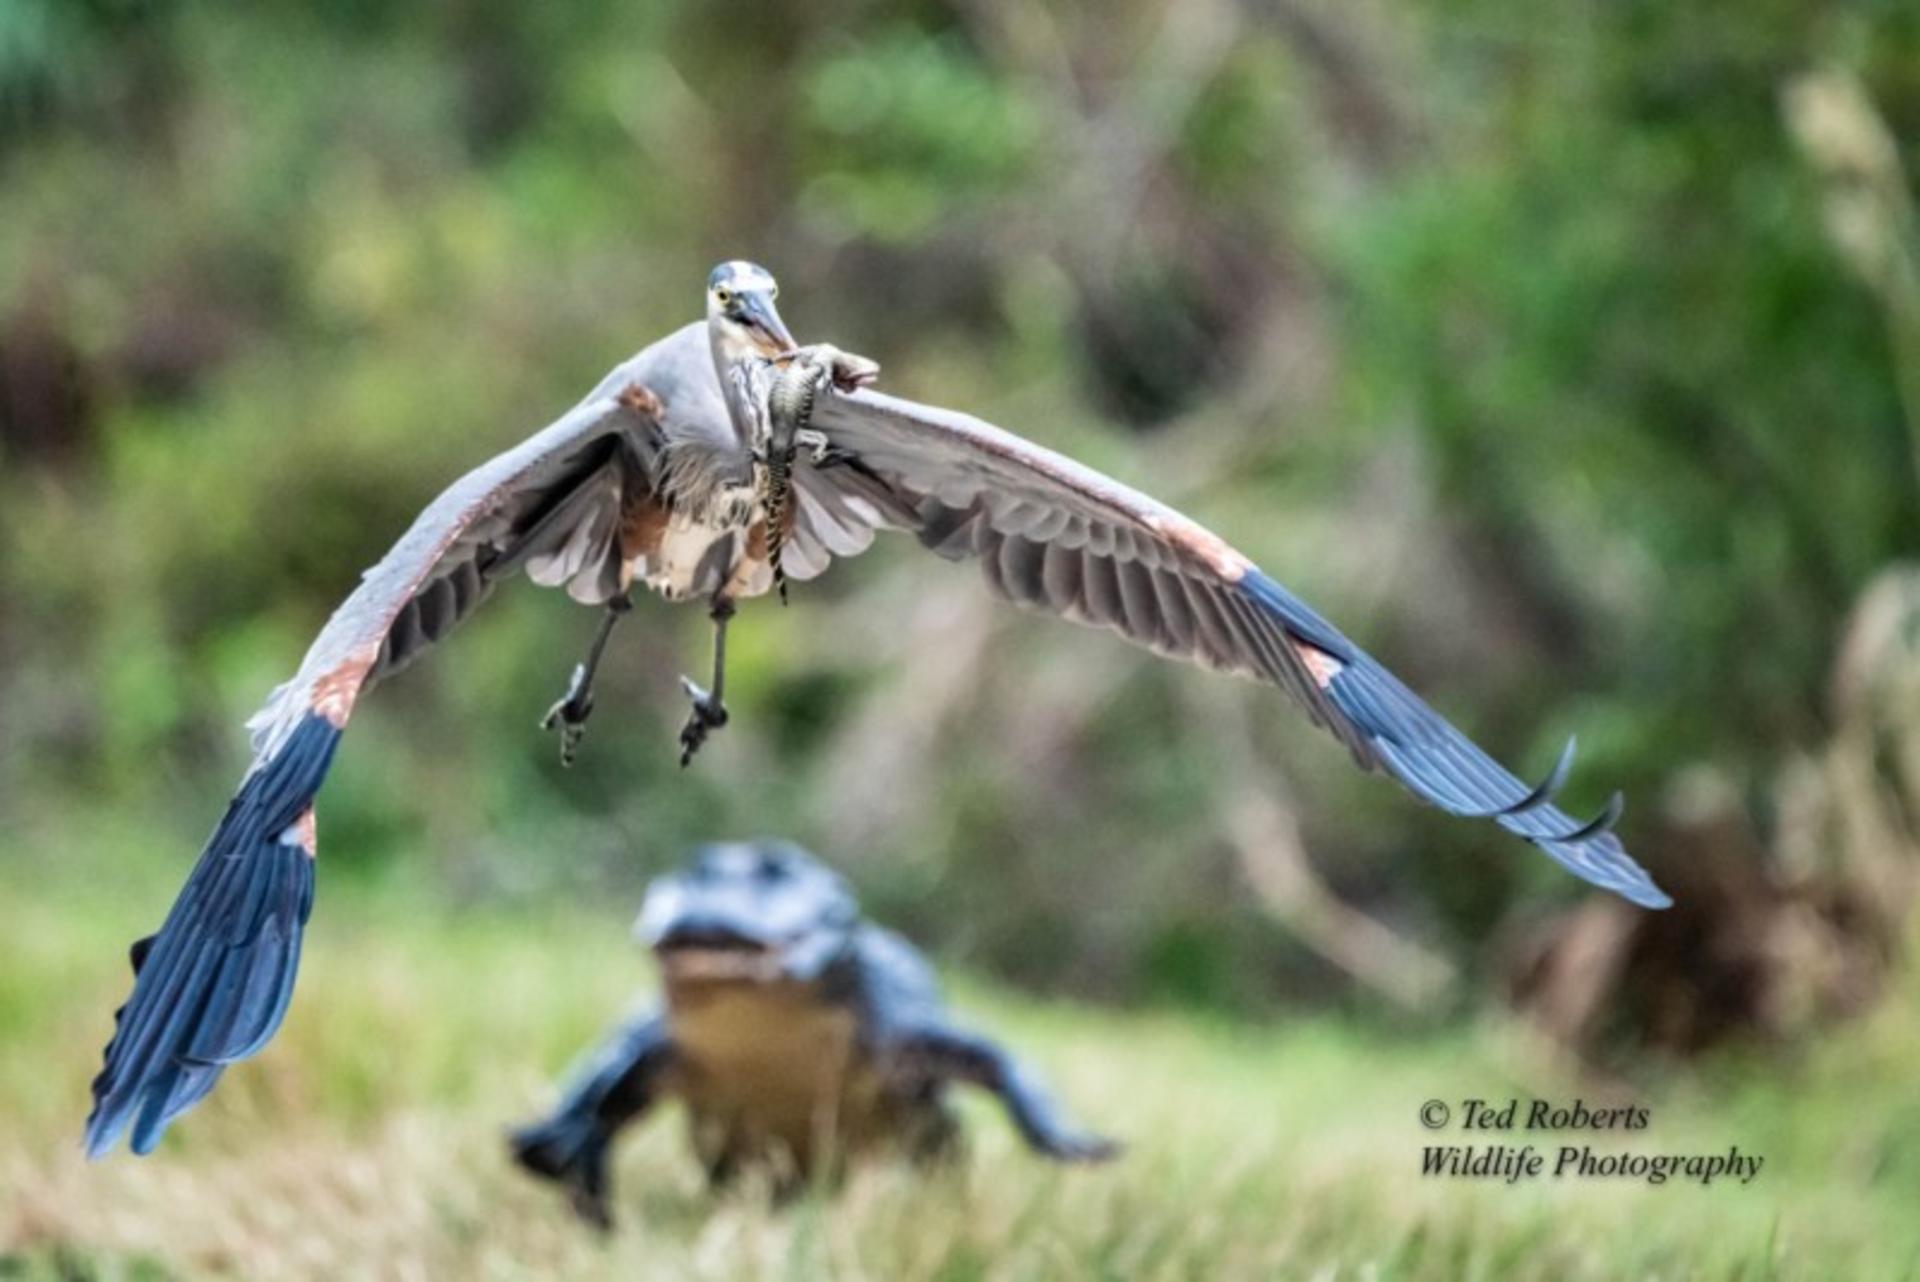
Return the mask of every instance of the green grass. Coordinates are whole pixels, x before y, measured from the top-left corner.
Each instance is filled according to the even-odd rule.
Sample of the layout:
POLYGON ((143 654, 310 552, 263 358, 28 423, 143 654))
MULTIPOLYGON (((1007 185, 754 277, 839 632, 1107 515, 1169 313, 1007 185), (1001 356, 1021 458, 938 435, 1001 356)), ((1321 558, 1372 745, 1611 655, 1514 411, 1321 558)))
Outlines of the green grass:
POLYGON ((1882 1278, 1912 1275, 1920 1238, 1912 1208, 1920 1188, 1920 1108, 1910 1084, 1920 1041, 1909 984, 1879 1011, 1790 1063, 1727 1062, 1663 1075, 1647 1094, 1653 1126, 1626 1143, 1650 1151, 1758 1151, 1768 1162, 1751 1187, 1560 1180, 1512 1187, 1422 1178, 1419 1107, 1428 1098, 1601 1095, 1501 1025, 1413 1039, 1320 1016, 1253 1028, 1172 1013, 1112 1014, 1022 1000, 965 982, 958 1005, 1034 1058, 1081 1121, 1127 1140, 1128 1156, 1108 1168, 1061 1170, 1028 1157, 993 1108, 969 1100, 970 1160, 929 1177, 886 1166, 861 1169, 838 1194, 777 1209, 754 1187, 710 1198, 687 1155, 677 1118, 638 1131, 619 1154, 618 1233, 604 1240, 579 1228, 555 1196, 508 1168, 498 1132, 544 1105, 552 1075, 631 1000, 644 972, 624 939, 625 905, 546 911, 401 909, 415 896, 323 891, 298 999, 281 1035, 261 1058, 235 1069, 149 1160, 83 1161, 76 1138, 107 1015, 125 990, 124 945, 165 892, 58 877, 27 885, 17 872, 0 879, 6 962, 0 969, 0 1279, 182 1277, 1036 1279, 1882 1278))

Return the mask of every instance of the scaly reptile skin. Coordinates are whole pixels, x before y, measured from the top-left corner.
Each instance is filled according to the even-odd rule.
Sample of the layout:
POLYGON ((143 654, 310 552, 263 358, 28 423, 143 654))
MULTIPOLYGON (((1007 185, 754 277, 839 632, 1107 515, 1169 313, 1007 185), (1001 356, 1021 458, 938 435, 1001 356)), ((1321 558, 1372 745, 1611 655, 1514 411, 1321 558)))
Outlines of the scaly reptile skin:
POLYGON ((797 434, 809 424, 820 387, 831 374, 831 363, 819 363, 813 351, 802 351, 777 374, 768 397, 770 432, 763 504, 766 517, 768 559, 773 581, 783 605, 788 597, 782 554, 788 527, 788 507, 791 497, 791 481, 797 434))
POLYGON ((959 1135, 947 1088, 965 1085, 993 1093, 1030 1149, 1057 1161, 1098 1162, 1118 1152, 1115 1143, 1072 1127, 1024 1063, 992 1039, 955 1022, 944 1006, 932 969, 907 940, 863 919, 849 887, 831 870, 791 843, 762 841, 704 847, 687 866, 652 883, 636 931, 661 968, 661 1001, 619 1024, 570 1076, 552 1113, 512 1134, 513 1153, 524 1168, 563 1185, 581 1214, 602 1225, 611 1221, 609 1152, 618 1133, 657 1104, 673 1100, 686 1108, 693 1150, 715 1185, 752 1166, 771 1172, 777 1188, 798 1188, 815 1175, 832 1176, 847 1159, 891 1153, 926 1162, 953 1153, 959 1135))

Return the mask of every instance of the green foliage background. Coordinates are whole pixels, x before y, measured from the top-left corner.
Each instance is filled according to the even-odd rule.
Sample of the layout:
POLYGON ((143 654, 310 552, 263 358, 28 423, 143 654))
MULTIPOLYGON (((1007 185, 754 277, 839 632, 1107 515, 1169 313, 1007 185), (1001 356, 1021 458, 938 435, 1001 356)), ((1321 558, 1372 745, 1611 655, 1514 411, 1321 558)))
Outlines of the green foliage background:
MULTIPOLYGON (((1578 728, 1577 808, 1627 788, 1629 847, 1658 824, 1668 783, 1703 762, 1730 781, 1764 831, 1781 763, 1824 738, 1836 630, 1864 582, 1920 536, 1914 449, 1883 299, 1831 233, 1826 179, 1793 143, 1782 100, 1796 76, 1823 68, 1856 76, 1899 140, 1920 127, 1920 16, 1909 3, 1735 5, 1291 4, 679 3, 603 6, 0 0, 0 858, 10 879, 162 903, 246 761, 239 721, 290 668, 326 613, 442 483, 550 419, 620 357, 697 314, 709 264, 747 255, 779 272, 796 331, 878 357, 891 390, 976 411, 1144 485, 1215 527, 1354 633, 1496 751, 1533 772, 1578 728)), ((747 611, 735 630, 735 722, 694 771, 675 768, 676 673, 705 661, 698 613, 647 605, 618 641, 582 766, 564 774, 536 725, 594 622, 559 597, 522 588, 365 707, 323 800, 323 897, 348 880, 442 901, 569 896, 622 907, 691 841, 770 830, 801 839, 850 869, 877 912, 949 955, 1042 988, 1249 1006, 1346 990, 1250 897, 1222 818, 1250 760, 1298 815, 1311 859, 1338 892, 1474 968, 1506 915, 1586 893, 1517 843, 1435 816, 1349 767, 1275 695, 1157 664, 1100 637, 998 610, 970 574, 901 545, 747 611)))
MULTIPOLYGON (((1909 935, 1920 725, 1920 245, 1911 186, 1920 121, 1920 8, 1899 2, 1520 5, 1513 0, 856 0, 531 4, 500 0, 0 0, 0 1277, 1889 1277, 1913 1275, 1915 969, 1891 966, 1909 935), (247 761, 241 724, 356 580, 441 485, 550 420, 620 358, 698 314, 708 266, 741 255, 771 266, 795 331, 879 358, 889 390, 979 413, 1132 481, 1211 525, 1342 625, 1502 758, 1535 775, 1577 729, 1576 812, 1626 789, 1625 840, 1684 900, 1599 1027, 1719 1003, 1748 1036, 1690 1061, 1637 1049, 1624 1084, 1567 1061, 1487 1000, 1551 914, 1596 894, 1489 825, 1451 821, 1361 774, 1276 693, 1164 664, 1102 636, 996 606, 974 574, 897 540, 735 621, 729 726, 688 773, 674 765, 680 673, 706 663, 700 612, 645 602, 614 644, 581 766, 568 773, 537 726, 595 625, 561 596, 520 586, 362 707, 320 804, 321 902, 288 1026, 144 1162, 85 1163, 73 1141, 132 937, 155 924, 247 761), (829 1202, 707 1197, 670 1126, 622 1147, 623 1234, 597 1242, 502 1158, 497 1127, 540 1106, 549 1077, 643 979, 621 931, 649 877, 701 839, 790 835, 847 869, 874 914, 932 948, 968 1012, 1030 1056, 1078 1117, 1129 1142, 1127 1160, 1093 1173, 1026 1162, 994 1110, 969 1102, 976 1161, 941 1178, 870 1169, 829 1202), (1615 1098, 1625 1088, 1657 1118, 1628 1148, 1765 1155, 1752 1187, 1484 1186, 1417 1176, 1417 1131, 1423 1098, 1615 1098), (1881 592, 1907 671, 1844 680, 1849 616, 1881 592)), ((1585 914, 1550 929, 1580 961, 1585 914)))

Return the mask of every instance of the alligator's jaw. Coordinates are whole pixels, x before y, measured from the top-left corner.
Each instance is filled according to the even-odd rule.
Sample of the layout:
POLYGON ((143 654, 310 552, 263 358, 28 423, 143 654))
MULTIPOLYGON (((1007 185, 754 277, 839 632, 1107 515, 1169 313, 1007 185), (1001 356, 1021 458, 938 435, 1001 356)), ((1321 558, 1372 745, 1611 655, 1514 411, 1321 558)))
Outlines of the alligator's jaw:
POLYGON ((784 958, 779 951, 756 948, 677 948, 656 950, 657 961, 668 986, 702 986, 716 984, 756 985, 774 983, 781 978, 784 958))

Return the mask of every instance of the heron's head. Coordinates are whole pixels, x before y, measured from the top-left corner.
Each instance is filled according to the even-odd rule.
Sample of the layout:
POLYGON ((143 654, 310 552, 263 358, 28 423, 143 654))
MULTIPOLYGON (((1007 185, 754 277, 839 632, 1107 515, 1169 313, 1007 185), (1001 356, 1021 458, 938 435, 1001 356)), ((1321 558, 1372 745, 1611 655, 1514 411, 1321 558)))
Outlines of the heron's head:
POLYGON ((715 335, 732 354, 743 355, 749 352, 770 358, 791 350, 796 344, 774 305, 779 287, 767 269, 743 260, 731 260, 717 265, 709 275, 707 294, 707 316, 715 335))
POLYGON ((813 980, 849 947, 859 923, 859 908, 845 881, 798 847, 788 842, 760 841, 702 846, 689 866, 652 882, 634 931, 638 939, 653 951, 671 991, 684 985, 747 984, 813 980))

